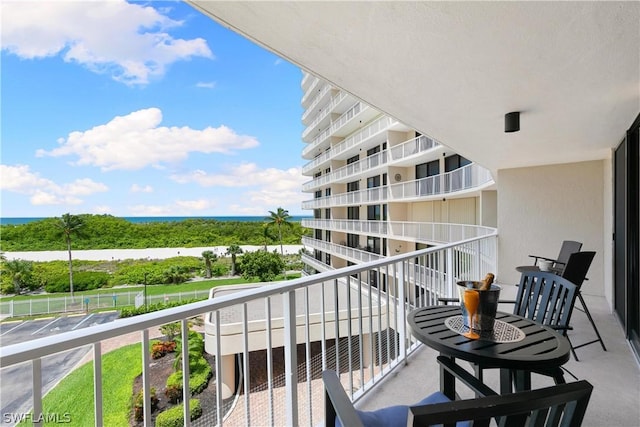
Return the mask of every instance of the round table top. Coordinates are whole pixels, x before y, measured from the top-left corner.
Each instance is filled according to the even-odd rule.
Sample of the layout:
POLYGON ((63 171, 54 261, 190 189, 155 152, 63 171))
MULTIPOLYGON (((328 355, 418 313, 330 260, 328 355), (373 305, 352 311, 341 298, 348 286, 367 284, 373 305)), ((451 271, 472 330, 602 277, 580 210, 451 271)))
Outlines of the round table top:
POLYGON ((457 358, 479 364, 484 367, 506 368, 528 370, 556 368, 567 362, 570 356, 570 345, 567 339, 552 329, 525 318, 516 315, 498 312, 495 318, 517 327, 525 333, 526 337, 522 341, 506 343, 469 339, 450 329, 444 324, 446 319, 460 314, 460 306, 432 306, 413 310, 408 315, 408 321, 412 334, 420 341, 444 355, 457 358))

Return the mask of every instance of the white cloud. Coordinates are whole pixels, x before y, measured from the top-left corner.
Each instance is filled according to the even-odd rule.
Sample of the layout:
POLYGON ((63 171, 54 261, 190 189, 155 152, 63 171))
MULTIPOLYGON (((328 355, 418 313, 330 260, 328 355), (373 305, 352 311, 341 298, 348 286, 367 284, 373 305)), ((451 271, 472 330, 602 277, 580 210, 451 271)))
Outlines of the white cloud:
POLYGON ((33 205, 78 205, 84 201, 77 196, 88 196, 96 193, 108 191, 108 187, 104 184, 96 182, 88 178, 78 179, 70 183, 58 184, 48 179, 40 177, 38 173, 31 171, 29 165, 18 165, 12 166, 4 165, 0 165, 0 189, 20 194, 31 195, 30 200, 33 205))
POLYGON ((164 205, 145 205, 141 204, 126 207, 132 215, 137 216, 191 216, 197 214, 202 211, 207 209, 211 209, 215 207, 215 201, 204 199, 197 199, 195 200, 176 200, 175 202, 164 205))
POLYGON ((110 206, 104 205, 98 205, 93 208, 93 213, 96 214, 110 214, 114 211, 113 210, 110 206))
POLYGON ((279 58, 274 61, 274 65, 277 66, 283 63, 283 60, 280 58, 279 58))
POLYGON ((202 170, 196 170, 187 174, 174 174, 170 178, 179 183, 196 183, 204 187, 220 186, 221 187, 241 187, 258 186, 265 189, 281 192, 299 190, 304 182, 308 180, 308 177, 304 177, 301 172, 301 168, 291 168, 286 170, 274 168, 261 169, 254 163, 243 163, 233 167, 225 174, 209 174, 202 170))
POLYGON ((137 184, 133 184, 130 189, 130 192, 135 193, 151 193, 155 190, 152 189, 154 188, 149 185, 141 186, 137 184))
POLYGON ((196 87, 201 88, 214 89, 216 86, 216 82, 198 82, 196 85, 196 87))
POLYGON ((106 124, 97 126, 84 132, 74 131, 65 139, 58 140, 60 147, 48 151, 41 149, 36 152, 37 157, 48 156, 56 157, 74 155, 78 157, 74 165, 85 165, 98 166, 104 171, 121 169, 128 170, 138 170, 149 166, 162 167, 161 162, 169 163, 181 161, 187 158, 190 152, 208 153, 231 153, 238 150, 256 147, 260 144, 255 137, 236 134, 233 130, 223 125, 217 128, 208 127, 201 130, 192 129, 186 126, 180 127, 167 127, 159 126, 162 120, 162 111, 156 107, 133 112, 125 116, 118 116, 106 124))
POLYGON ((274 168, 261 169, 255 163, 243 163, 229 169, 225 174, 209 174, 202 170, 197 170, 187 174, 173 175, 169 178, 181 184, 195 183, 204 187, 246 187, 246 191, 237 193, 237 200, 241 200, 245 203, 231 203, 225 207, 231 213, 241 215, 262 215, 278 206, 297 211, 300 207, 302 202, 308 196, 300 191, 301 185, 309 179, 301 174, 301 168, 280 169, 274 168))
POLYGON ((113 79, 131 85, 148 83, 151 78, 161 76, 165 73, 166 67, 174 62, 199 57, 214 58, 204 38, 197 38, 189 40, 174 38, 166 32, 172 28, 181 26, 182 22, 171 19, 150 6, 119 1, 37 1, 22 1, 2 2, 1 47, 25 60, 60 55, 68 62, 76 62, 97 73, 110 73, 113 79))

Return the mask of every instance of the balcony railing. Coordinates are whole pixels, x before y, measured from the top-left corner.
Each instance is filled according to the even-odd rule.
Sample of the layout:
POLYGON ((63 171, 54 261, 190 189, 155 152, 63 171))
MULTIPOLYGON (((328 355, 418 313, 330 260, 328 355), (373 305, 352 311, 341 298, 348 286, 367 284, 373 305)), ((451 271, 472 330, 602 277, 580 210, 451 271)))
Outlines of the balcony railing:
POLYGON ((325 107, 325 108, 303 132, 302 137, 304 141, 318 124, 330 114, 337 105, 349 96, 349 94, 345 92, 341 91, 335 95, 325 107))
POLYGON ((317 112, 317 107, 320 102, 328 92, 332 90, 332 88, 330 85, 326 85, 314 99, 312 103, 307 107, 303 113, 302 118, 302 122, 305 124, 311 114, 317 112))
MULTIPOLYGON (((489 171, 476 164, 471 164, 447 173, 390 185, 386 187, 378 187, 338 194, 326 197, 303 201, 302 209, 314 209, 361 204, 373 204, 390 201, 402 201, 441 195, 456 192, 474 190, 493 183, 493 179, 489 171)), ((303 184, 303 191, 309 191, 332 183, 340 180, 345 181, 364 171, 374 170, 374 162, 362 163, 357 162, 303 184)))
MULTIPOLYGON (((106 372, 102 365, 102 342, 111 339, 122 340, 126 334, 136 333, 141 344, 142 377, 145 425, 151 425, 151 412, 149 374, 154 367, 150 359, 150 330, 171 322, 180 322, 183 343, 189 332, 188 319, 198 316, 205 316, 205 346, 214 356, 214 375, 209 386, 216 389, 216 405, 204 408, 203 418, 194 421, 193 425, 317 425, 323 419, 321 371, 327 368, 342 372, 352 397, 357 399, 370 391, 393 370, 405 366, 403 362, 418 346, 408 331, 405 318, 409 309, 436 303, 439 296, 452 296, 456 280, 477 279, 496 267, 496 233, 489 235, 305 277, 291 281, 235 291, 203 301, 0 348, 0 364, 3 368, 24 369, 26 378, 32 375, 31 384, 19 384, 32 390, 33 419, 38 419, 48 409, 43 403, 43 383, 42 369, 49 357, 59 352, 80 349, 93 356, 93 385, 76 393, 93 395, 95 426, 105 425, 106 403, 112 397, 103 393, 103 383, 118 373, 116 368, 106 372), (238 362, 239 372, 230 383, 226 363, 231 359, 238 362), (233 405, 224 406, 226 393, 232 393, 237 399, 233 405), (261 351, 266 355, 265 363, 257 364, 253 356, 261 351), (265 382, 252 388, 253 378, 265 378, 265 382), (284 354, 282 366, 275 357, 284 354), (236 385, 227 390, 227 384, 236 385)), ((189 375, 183 375, 184 402, 189 402, 189 375)), ((188 345, 182 349, 183 371, 188 372, 188 345)), ((72 419, 76 409, 72 399, 67 410, 72 419)), ((192 425, 186 414, 183 425, 192 425)), ((189 415, 188 403, 183 409, 189 415)))
MULTIPOLYGON (((391 148, 361 159, 353 163, 349 164, 337 169, 329 174, 324 175, 306 183, 303 186, 303 191, 307 191, 318 186, 333 182, 345 182, 365 172, 369 173, 375 172, 376 168, 388 165, 390 166, 417 155, 423 154, 435 148, 440 147, 440 144, 432 139, 425 136, 419 136, 391 148)), ((328 158, 336 152, 332 149, 320 156, 328 158)))
POLYGON ((432 245, 436 244, 449 243, 492 234, 496 230, 492 228, 474 225, 446 223, 389 221, 333 219, 302 219, 302 226, 314 229, 319 229, 337 231, 355 234, 365 234, 373 236, 380 236, 428 244, 432 245))

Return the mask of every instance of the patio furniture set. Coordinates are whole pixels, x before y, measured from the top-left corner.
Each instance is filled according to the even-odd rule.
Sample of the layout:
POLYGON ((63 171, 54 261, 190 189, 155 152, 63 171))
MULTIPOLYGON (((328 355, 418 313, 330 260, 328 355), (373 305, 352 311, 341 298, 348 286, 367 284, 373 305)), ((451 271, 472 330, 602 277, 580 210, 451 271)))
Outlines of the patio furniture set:
POLYGON ((582 243, 565 241, 556 259, 530 255, 535 260, 532 265, 516 267, 522 273, 515 301, 499 301, 514 304, 513 313, 497 312, 491 329, 469 334, 471 328, 460 313, 467 314, 460 307, 446 304, 458 299, 441 299, 442 305, 422 307, 411 311, 406 318, 414 338, 439 352, 437 359, 440 369, 440 391, 432 394, 413 405, 392 406, 369 412, 356 410, 344 390, 336 373, 332 371, 324 371, 323 378, 325 389, 325 426, 400 426, 441 425, 462 427, 471 426, 488 426, 493 419, 498 426, 581 426, 593 387, 589 382, 582 380, 566 383, 563 366, 572 354, 577 362, 576 349, 597 342, 607 351, 580 291, 596 252, 580 252, 582 243), (567 336, 573 309, 576 301, 580 302, 598 338, 592 341, 574 346, 567 336), (499 392, 495 391, 482 381, 485 369, 499 369, 499 392), (549 376, 556 385, 531 391, 531 374, 549 376), (475 393, 475 399, 457 400, 456 382, 462 383, 475 393), (465 369, 460 361, 471 365, 472 370, 465 369))

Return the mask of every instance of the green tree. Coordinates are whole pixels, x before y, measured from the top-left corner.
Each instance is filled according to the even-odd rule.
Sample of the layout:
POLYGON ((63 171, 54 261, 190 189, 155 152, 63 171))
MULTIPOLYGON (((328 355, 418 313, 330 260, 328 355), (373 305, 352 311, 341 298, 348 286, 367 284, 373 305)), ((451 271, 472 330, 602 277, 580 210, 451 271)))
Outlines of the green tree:
POLYGON ((284 225, 290 228, 292 227, 292 224, 289 222, 291 218, 287 210, 283 209, 282 207, 278 207, 277 212, 269 211, 270 216, 266 218, 268 222, 266 227, 269 227, 273 225, 277 225, 279 241, 281 249, 281 255, 284 255, 283 249, 282 230, 282 226, 284 225))
POLYGON ((23 288, 30 286, 31 280, 31 275, 33 270, 33 266, 32 262, 23 260, 15 259, 17 260, 3 261, 2 264, 3 275, 6 272, 13 287, 13 292, 16 294, 20 294, 23 288))
POLYGON ((202 256, 204 260, 205 264, 205 277, 209 279, 210 278, 212 277, 212 263, 215 263, 217 259, 217 255, 212 252, 214 251, 208 250, 202 252, 202 256))
POLYGON ((282 272, 285 266, 281 256, 275 252, 260 251, 250 252, 243 255, 241 263, 242 276, 246 279, 258 278, 261 282, 266 282, 274 280, 276 276, 282 272))
POLYGON ((68 258, 69 280, 71 297, 73 298, 74 289, 73 284, 72 252, 71 248, 72 244, 72 236, 83 237, 84 235, 82 230, 85 224, 82 218, 78 216, 67 213, 61 217, 57 223, 58 230, 58 234, 63 236, 65 240, 68 253, 68 258))
POLYGON ((226 254, 231 256, 231 276, 234 276, 236 273, 236 267, 237 255, 244 253, 240 246, 236 244, 231 244, 227 249, 226 254))

